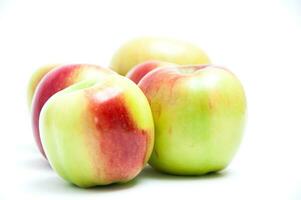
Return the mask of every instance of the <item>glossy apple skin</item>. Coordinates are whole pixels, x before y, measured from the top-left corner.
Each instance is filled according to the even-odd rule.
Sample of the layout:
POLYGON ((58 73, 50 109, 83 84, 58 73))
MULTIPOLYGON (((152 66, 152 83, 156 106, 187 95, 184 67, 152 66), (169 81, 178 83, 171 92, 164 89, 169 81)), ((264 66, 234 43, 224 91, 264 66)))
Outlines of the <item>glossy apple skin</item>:
POLYGON ((224 169, 231 161, 240 144, 242 138, 246 114, 246 99, 243 87, 234 74, 224 68, 206 65, 201 66, 159 68, 147 74, 138 84, 148 99, 152 110, 155 127, 155 144, 153 152, 149 162, 151 166, 163 172, 179 175, 199 175, 224 169))
POLYGON ((136 84, 122 76, 117 75, 109 79, 97 81, 87 81, 81 82, 53 95, 46 103, 43 108, 40 119, 40 126, 42 142, 49 162, 54 170, 64 179, 80 187, 91 187, 97 185, 104 185, 119 182, 126 182, 134 178, 143 168, 147 162, 152 152, 154 141, 154 127, 151 110, 147 100, 143 93, 136 84))
POLYGON ((165 62, 153 60, 151 61, 149 61, 143 62, 139 64, 133 68, 127 73, 126 77, 130 79, 137 84, 138 84, 141 79, 148 73, 151 71, 160 67, 169 66, 177 66, 177 64, 165 62))
POLYGON ((47 64, 49 65, 45 65, 39 68, 34 72, 30 78, 27 89, 27 100, 29 109, 31 108, 32 100, 34 93, 37 87, 37 86, 43 77, 50 71, 56 67, 61 66, 58 64, 47 64))
POLYGON ((34 136, 37 145, 42 155, 46 158, 41 142, 39 130, 39 120, 40 112, 45 103, 51 96, 57 92, 78 82, 88 79, 93 79, 97 77, 104 77, 115 74, 114 72, 108 69, 100 67, 95 65, 79 64, 72 65, 66 65, 57 67, 45 75, 38 85, 34 94, 32 105, 32 124, 34 136))
POLYGON ((151 37, 142 37, 131 40, 120 47, 114 55, 111 62, 111 68, 118 73, 122 75, 127 75, 128 71, 138 64, 146 61, 153 60, 158 60, 177 64, 181 65, 194 64, 209 64, 210 60, 204 51, 198 47, 194 45, 187 42, 182 41, 169 38, 151 37))

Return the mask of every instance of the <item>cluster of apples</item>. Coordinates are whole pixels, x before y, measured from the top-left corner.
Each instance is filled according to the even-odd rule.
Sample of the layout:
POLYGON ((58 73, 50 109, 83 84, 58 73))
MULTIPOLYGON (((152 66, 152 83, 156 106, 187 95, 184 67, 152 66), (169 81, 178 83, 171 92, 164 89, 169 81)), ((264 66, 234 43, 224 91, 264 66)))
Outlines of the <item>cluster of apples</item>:
POLYGON ((224 169, 229 163, 237 150, 241 140, 244 126, 246 111, 246 100, 243 88, 240 82, 233 73, 224 68, 211 65, 208 57, 200 48, 185 42, 161 38, 138 38, 125 44, 117 51, 112 60, 111 69, 87 64, 59 65, 47 65, 37 70, 30 79, 28 90, 28 100, 32 116, 32 123, 35 140, 40 151, 57 173, 66 180, 81 187, 88 187, 128 181, 136 177, 147 163, 156 169, 166 173, 180 175, 199 175, 224 169))

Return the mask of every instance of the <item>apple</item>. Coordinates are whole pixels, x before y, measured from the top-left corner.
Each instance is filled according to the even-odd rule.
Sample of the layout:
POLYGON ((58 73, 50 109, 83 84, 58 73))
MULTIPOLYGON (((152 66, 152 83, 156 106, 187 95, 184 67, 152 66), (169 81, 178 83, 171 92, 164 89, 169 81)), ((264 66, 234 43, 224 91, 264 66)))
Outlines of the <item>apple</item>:
POLYGON ((99 80, 88 79, 73 85, 55 94, 45 103, 40 116, 40 128, 42 143, 49 162, 53 169, 64 179, 80 187, 89 187, 97 185, 104 185, 119 182, 126 182, 134 178, 143 168, 147 162, 152 152, 154 141, 154 127, 151 110, 147 100, 143 93, 136 84, 124 77, 116 75, 106 79, 102 78, 99 80))
POLYGON ((49 65, 45 65, 37 69, 32 75, 29 81, 27 89, 27 97, 28 107, 31 108, 32 99, 36 88, 39 83, 44 76, 50 71, 56 67, 60 65, 58 64, 47 64, 49 65))
POLYGON ((153 70, 159 67, 170 66, 179 66, 173 63, 164 62, 162 61, 152 60, 150 61, 143 62, 139 64, 133 68, 127 73, 126 77, 130 79, 137 84, 138 84, 141 79, 148 73, 153 70))
POLYGON ((98 78, 105 77, 109 75, 117 74, 110 70, 94 65, 77 64, 73 65, 67 65, 55 68, 48 73, 43 77, 35 91, 33 98, 32 107, 32 124, 34 136, 35 140, 40 151, 45 158, 45 154, 41 143, 39 129, 39 120, 40 112, 43 106, 48 99, 54 94, 59 91, 76 83, 84 80, 93 78, 98 77, 98 78))
POLYGON ((211 62, 205 52, 198 47, 194 45, 184 41, 180 41, 175 39, 158 37, 141 37, 132 40, 126 43, 120 47, 114 55, 111 62, 111 68, 121 75, 126 75, 128 71, 138 64, 145 61, 152 60, 159 60, 182 65, 191 64, 208 64, 211 62))
POLYGON ((172 174, 181 175, 199 175, 217 171, 224 169, 231 161, 241 142, 245 122, 246 112, 246 99, 243 87, 241 83, 236 76, 227 69, 215 66, 207 65, 195 65, 197 66, 175 67, 165 67, 156 69, 150 72, 140 80, 138 85, 142 90, 146 96, 150 104, 153 115, 155 127, 155 142, 154 149, 149 162, 151 166, 160 171, 172 174))

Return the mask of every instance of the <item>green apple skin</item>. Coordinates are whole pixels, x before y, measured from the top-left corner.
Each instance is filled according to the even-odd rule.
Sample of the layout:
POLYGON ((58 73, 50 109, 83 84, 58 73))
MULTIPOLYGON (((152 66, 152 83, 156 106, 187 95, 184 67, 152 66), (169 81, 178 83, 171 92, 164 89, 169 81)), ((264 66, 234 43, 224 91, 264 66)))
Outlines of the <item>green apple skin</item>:
POLYGON ((231 161, 241 142, 245 122, 246 112, 246 98, 242 85, 235 75, 224 68, 207 65, 202 66, 180 67, 175 67, 159 68, 152 71, 142 78, 138 85, 142 90, 146 96, 150 104, 152 110, 155 127, 155 143, 154 150, 150 159, 149 164, 156 169, 163 172, 178 175, 200 175, 221 170, 225 168, 231 161))
POLYGON ((32 101, 34 93, 39 83, 46 74, 50 71, 56 67, 61 66, 58 64, 47 64, 49 65, 45 65, 39 68, 34 72, 30 78, 27 88, 27 99, 29 110, 31 107, 32 101))
POLYGON ((97 80, 90 79, 79 82, 53 95, 45 104, 41 112, 39 125, 42 143, 49 162, 53 169, 64 179, 80 187, 90 187, 98 185, 105 185, 118 182, 126 182, 133 179, 143 168, 147 164, 153 148, 154 140, 154 127, 151 110, 147 100, 143 93, 138 86, 126 78, 118 75, 103 79, 97 80))
POLYGON ((177 64, 181 65, 194 64, 209 64, 210 60, 204 51, 195 45, 187 42, 169 38, 159 37, 140 37, 129 41, 120 47, 114 55, 112 59, 110 67, 115 71, 121 75, 125 75, 135 66, 140 63, 151 60, 158 60, 177 64))

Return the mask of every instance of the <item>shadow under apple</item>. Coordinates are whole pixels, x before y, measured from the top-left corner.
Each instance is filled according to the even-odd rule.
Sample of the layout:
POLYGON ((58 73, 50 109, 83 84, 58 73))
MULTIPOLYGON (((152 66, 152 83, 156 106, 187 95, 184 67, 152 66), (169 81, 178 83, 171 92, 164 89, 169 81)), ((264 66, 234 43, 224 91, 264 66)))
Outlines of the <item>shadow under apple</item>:
POLYGON ((141 173, 137 178, 140 179, 148 179, 167 180, 186 181, 190 181, 190 180, 194 181, 198 181, 206 179, 206 180, 210 179, 214 179, 223 178, 229 175, 229 171, 223 171, 213 172, 203 175, 195 176, 189 175, 191 176, 186 176, 174 175, 163 173, 155 169, 148 165, 147 165, 141 173))
POLYGON ((21 166, 31 170, 33 169, 34 170, 45 170, 49 171, 52 170, 50 165, 49 165, 48 161, 41 157, 42 158, 34 157, 33 158, 27 159, 25 161, 25 159, 19 162, 21 166))
POLYGON ((71 194, 77 193, 79 194, 96 193, 111 192, 124 190, 129 189, 133 187, 137 184, 138 180, 136 179, 133 180, 126 183, 116 183, 108 185, 101 186, 97 186, 86 188, 81 188, 71 183, 69 183, 65 181, 59 177, 53 174, 53 175, 45 177, 38 177, 40 178, 34 180, 29 184, 27 186, 41 192, 42 193, 46 192, 47 193, 58 194, 58 195, 63 193, 66 194, 70 193, 71 194))
POLYGON ((145 181, 152 180, 167 181, 185 182, 209 180, 210 179, 216 179, 223 178, 229 175, 229 172, 225 171, 211 173, 201 176, 180 176, 165 174, 157 171, 149 166, 146 166, 144 170, 137 177, 131 181, 126 183, 117 183, 109 185, 101 186, 97 186, 89 188, 81 188, 73 184, 67 182, 62 179, 53 173, 46 176, 42 176, 34 179, 24 187, 31 187, 27 189, 33 189, 42 193, 51 193, 56 195, 65 194, 76 194, 83 195, 88 194, 111 193, 121 191, 125 191, 134 188, 145 181))

